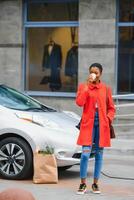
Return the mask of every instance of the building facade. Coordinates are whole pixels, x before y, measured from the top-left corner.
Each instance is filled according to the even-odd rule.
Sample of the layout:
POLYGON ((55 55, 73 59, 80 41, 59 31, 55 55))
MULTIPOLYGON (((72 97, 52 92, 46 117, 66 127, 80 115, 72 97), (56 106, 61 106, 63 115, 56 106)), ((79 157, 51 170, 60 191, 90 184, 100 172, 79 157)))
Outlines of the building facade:
POLYGON ((1 10, 0 15, 0 67, 1 71, 0 76, 0 82, 7 85, 23 91, 48 105, 53 106, 58 109, 71 110, 77 112, 81 111, 75 104, 75 97, 78 83, 83 81, 87 78, 89 65, 94 62, 100 62, 103 66, 104 70, 102 79, 111 86, 114 94, 129 94, 134 92, 133 82, 134 82, 133 52, 134 28, 134 0, 45 0, 0 0, 0 6, 1 10))

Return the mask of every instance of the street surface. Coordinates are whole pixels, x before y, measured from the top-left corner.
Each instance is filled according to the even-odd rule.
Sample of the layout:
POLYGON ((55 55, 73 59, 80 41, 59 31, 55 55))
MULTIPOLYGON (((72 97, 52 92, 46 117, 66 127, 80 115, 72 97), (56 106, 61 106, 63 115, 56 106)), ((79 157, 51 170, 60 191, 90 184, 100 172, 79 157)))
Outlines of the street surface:
MULTIPOLYGON (((14 181, 4 180, 0 179, 0 191, 1 191, 7 188, 22 188, 31 191, 34 196, 35 196, 36 200, 52 200, 50 199, 59 200, 95 200, 134 200, 134 180, 124 180, 120 179, 110 178, 106 177, 102 173, 100 183, 100 188, 102 193, 100 195, 91 193, 91 189, 93 169, 94 160, 91 160, 89 167, 88 180, 87 179, 88 186, 88 190, 86 194, 84 195, 77 195, 76 192, 78 188, 80 182, 79 175, 79 166, 74 166, 68 170, 59 173, 59 180, 58 184, 34 184, 33 185, 32 180, 18 181, 14 181)), ((119 177, 129 178, 133 178, 134 179, 134 156, 124 156, 104 155, 105 160, 104 158, 103 172, 110 176, 119 177)))

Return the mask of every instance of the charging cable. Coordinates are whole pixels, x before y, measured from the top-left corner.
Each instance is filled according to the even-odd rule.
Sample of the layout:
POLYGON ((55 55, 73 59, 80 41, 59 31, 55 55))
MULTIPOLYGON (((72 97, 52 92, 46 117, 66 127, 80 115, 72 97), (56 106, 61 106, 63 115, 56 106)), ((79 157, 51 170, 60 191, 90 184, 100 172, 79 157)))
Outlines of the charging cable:
POLYGON ((119 177, 113 176, 108 175, 102 171, 101 170, 101 174, 109 178, 117 179, 128 180, 134 180, 134 178, 130 178, 126 177, 128 178, 123 177, 119 177))

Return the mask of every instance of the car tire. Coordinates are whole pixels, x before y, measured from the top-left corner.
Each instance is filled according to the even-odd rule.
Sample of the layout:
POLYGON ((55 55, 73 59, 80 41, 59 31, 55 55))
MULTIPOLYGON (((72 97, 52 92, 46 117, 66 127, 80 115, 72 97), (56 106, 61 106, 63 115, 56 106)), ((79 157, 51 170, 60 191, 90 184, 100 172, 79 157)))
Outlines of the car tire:
POLYGON ((32 151, 30 147, 27 142, 26 143, 23 139, 16 137, 7 137, 9 138, 2 139, 0 142, 0 176, 3 178, 11 180, 16 180, 25 179, 31 176, 33 172, 33 156, 32 151))

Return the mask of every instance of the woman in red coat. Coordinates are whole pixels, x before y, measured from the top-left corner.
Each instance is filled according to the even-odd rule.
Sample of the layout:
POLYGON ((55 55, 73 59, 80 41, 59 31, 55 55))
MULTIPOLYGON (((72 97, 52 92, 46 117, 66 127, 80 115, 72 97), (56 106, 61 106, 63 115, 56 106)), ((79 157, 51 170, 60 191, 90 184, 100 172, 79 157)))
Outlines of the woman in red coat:
POLYGON ((76 104, 79 106, 83 107, 83 111, 81 123, 79 136, 77 142, 77 144, 82 146, 82 152, 80 166, 80 172, 81 182, 77 193, 79 194, 83 194, 85 193, 87 188, 86 185, 87 170, 88 164, 93 142, 95 145, 95 162, 94 177, 94 181, 92 185, 92 189, 93 193, 100 193, 98 182, 99 179, 102 166, 103 155, 103 151, 104 147, 110 147, 110 130, 109 125, 113 120, 115 113, 115 109, 110 88, 100 81, 100 76, 101 78, 103 68, 102 68, 101 64, 97 63, 93 63, 89 68, 89 76, 86 82, 87 83, 81 83, 78 88, 76 99, 76 104))

